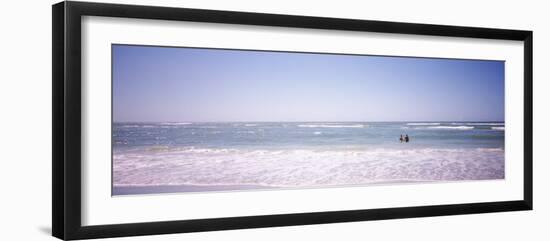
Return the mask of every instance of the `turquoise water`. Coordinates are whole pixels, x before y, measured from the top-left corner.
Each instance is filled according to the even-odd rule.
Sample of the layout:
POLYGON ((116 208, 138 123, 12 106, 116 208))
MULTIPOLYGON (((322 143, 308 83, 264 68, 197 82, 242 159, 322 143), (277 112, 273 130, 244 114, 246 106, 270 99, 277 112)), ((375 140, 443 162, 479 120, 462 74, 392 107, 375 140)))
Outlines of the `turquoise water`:
POLYGON ((309 123, 116 123, 113 127, 114 148, 118 150, 158 146, 171 147, 217 148, 268 149, 293 149, 297 148, 312 149, 321 149, 325 148, 334 149, 355 147, 360 148, 384 147, 389 148, 419 148, 423 147, 434 148, 504 148, 504 123, 471 122, 423 123, 362 123, 358 122, 334 123, 309 123), (410 136, 411 141, 407 146, 399 145, 398 139, 401 134, 410 136))
POLYGON ((504 123, 500 122, 283 122, 274 123, 263 122, 229 123, 113 123, 113 186, 193 185, 260 185, 276 187, 300 187, 334 185, 349 185, 388 182, 500 179, 504 178, 504 123), (398 136, 409 134, 410 143, 401 143, 398 136))

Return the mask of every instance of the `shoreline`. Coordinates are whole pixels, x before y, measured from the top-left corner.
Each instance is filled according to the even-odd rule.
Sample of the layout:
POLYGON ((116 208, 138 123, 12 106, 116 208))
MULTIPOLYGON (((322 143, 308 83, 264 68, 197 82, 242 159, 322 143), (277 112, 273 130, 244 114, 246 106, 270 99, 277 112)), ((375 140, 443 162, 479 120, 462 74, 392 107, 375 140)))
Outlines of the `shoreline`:
POLYGON ((507 179, 504 177, 500 178, 451 180, 407 180, 403 179, 387 180, 378 180, 365 183, 351 184, 317 185, 288 187, 290 186, 276 186, 254 185, 177 185, 125 186, 112 186, 112 197, 117 196, 144 195, 157 194, 197 194, 207 192, 228 192, 251 191, 255 190, 260 191, 287 190, 320 189, 344 188, 365 187, 404 185, 433 184, 438 184, 459 183, 468 182, 503 181, 507 179))
POLYGON ((277 189, 279 187, 274 187, 258 185, 161 185, 157 186, 112 186, 112 196, 129 195, 153 194, 172 193, 194 193, 201 192, 224 191, 249 190, 273 189, 277 189))

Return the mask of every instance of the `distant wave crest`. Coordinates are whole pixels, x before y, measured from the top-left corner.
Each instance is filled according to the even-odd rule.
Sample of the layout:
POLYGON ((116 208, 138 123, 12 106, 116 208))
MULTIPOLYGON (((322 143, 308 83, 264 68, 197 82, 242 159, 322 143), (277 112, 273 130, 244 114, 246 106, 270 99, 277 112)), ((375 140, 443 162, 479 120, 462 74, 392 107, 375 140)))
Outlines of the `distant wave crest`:
POLYGON ((472 126, 434 126, 432 127, 427 127, 430 129, 445 129, 462 130, 470 130, 476 128, 472 126))
POLYGON ((465 123, 459 122, 450 123, 453 125, 461 125, 478 126, 499 126, 504 125, 504 123, 490 122, 484 122, 486 123, 478 122, 469 122, 465 123))
POLYGON ((434 123, 428 122, 430 123, 407 123, 407 125, 418 126, 427 126, 436 125, 440 125, 440 123, 434 123))
POLYGON ((367 126, 363 124, 301 124, 297 126, 299 127, 308 128, 363 128, 367 126))
POLYGON ((161 125, 190 125, 193 123, 187 122, 163 122, 165 123, 161 123, 161 125))

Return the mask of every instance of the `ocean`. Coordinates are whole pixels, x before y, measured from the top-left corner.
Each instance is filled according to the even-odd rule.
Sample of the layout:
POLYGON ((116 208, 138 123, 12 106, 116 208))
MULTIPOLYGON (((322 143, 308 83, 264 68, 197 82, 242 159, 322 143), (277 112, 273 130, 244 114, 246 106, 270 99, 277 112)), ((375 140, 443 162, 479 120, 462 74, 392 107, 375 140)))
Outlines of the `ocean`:
POLYGON ((388 183, 394 184, 416 182, 479 180, 504 179, 504 137, 505 127, 503 122, 254 122, 198 123, 176 122, 152 123, 129 123, 113 123, 112 130, 113 151, 112 166, 113 195, 165 192, 188 192, 221 190, 225 191, 255 188, 300 188, 357 185, 388 183), (411 138, 408 143, 398 141, 401 134, 411 138), (166 187, 189 187, 173 189, 166 187))

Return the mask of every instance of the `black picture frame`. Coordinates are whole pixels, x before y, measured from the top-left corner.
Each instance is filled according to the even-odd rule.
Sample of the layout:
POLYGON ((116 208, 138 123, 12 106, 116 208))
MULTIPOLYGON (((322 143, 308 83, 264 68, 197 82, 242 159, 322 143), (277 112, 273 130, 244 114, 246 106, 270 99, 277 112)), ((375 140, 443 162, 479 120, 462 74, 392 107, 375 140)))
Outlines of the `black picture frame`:
POLYGON ((532 31, 497 29, 376 21, 254 13, 127 5, 68 1, 58 3, 52 6, 52 60, 53 64, 52 77, 53 81, 52 160, 52 235, 61 239, 81 239, 192 232, 252 228, 359 221, 451 215, 526 210, 532 210, 533 199, 532 184, 532 119, 533 115, 532 78, 532 67, 533 35, 532 31), (436 36, 443 36, 524 41, 524 47, 524 192, 522 200, 444 205, 322 212, 187 220, 180 220, 157 222, 140 222, 124 224, 81 226, 81 137, 81 20, 82 16, 95 16, 183 21, 305 28, 317 29, 358 31, 436 36))

